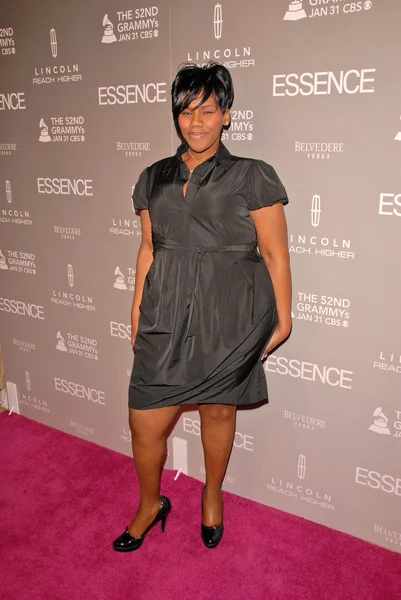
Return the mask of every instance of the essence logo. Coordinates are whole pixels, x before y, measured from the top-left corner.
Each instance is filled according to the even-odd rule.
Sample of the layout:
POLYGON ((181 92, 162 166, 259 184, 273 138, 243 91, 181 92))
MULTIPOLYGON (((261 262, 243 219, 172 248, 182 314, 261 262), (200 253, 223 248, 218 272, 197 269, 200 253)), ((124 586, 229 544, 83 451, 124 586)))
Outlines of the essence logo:
POLYGON ((214 8, 214 16, 213 20, 214 30, 214 36, 216 40, 217 40, 221 39, 222 35, 222 27, 223 23, 222 12, 222 6, 218 3, 217 3, 214 8))
POLYGON ((68 395, 74 396, 81 399, 85 399, 94 403, 105 406, 105 393, 101 391, 94 388, 84 386, 84 385, 62 379, 55 377, 54 380, 55 390, 68 395))
POLYGON ((379 215, 394 216, 401 217, 401 193, 396 194, 380 193, 379 210, 379 215))
POLYGON ((321 199, 319 195, 315 194, 312 199, 311 214, 311 223, 313 227, 318 227, 320 223, 321 209, 321 199))
POLYGON ((85 179, 54 178, 53 178, 37 177, 37 189, 39 194, 60 195, 92 196, 93 196, 93 180, 85 179))
POLYGON ((51 53, 53 57, 53 58, 57 58, 58 49, 56 32, 53 27, 51 30, 50 28, 50 43, 51 53))
POLYGON ((401 496, 401 478, 386 474, 382 475, 378 472, 369 470, 361 467, 356 467, 355 482, 360 485, 367 486, 375 490, 380 490, 386 493, 401 496))
POLYGON ((324 72, 322 71, 313 73, 309 72, 303 73, 299 75, 295 73, 273 75, 273 97, 290 96, 330 95, 335 92, 341 95, 346 94, 350 95, 374 92, 374 76, 376 69, 372 68, 370 69, 352 69, 347 71, 341 70, 338 74, 331 71, 324 72))
POLYGON ((353 372, 333 367, 322 366, 312 363, 291 359, 281 356, 270 355, 264 364, 265 371, 275 373, 282 375, 313 382, 319 382, 334 387, 338 387, 344 389, 352 389, 352 380, 353 372))
POLYGON ((14 92, 5 94, 0 92, 0 110, 25 110, 26 108, 25 101, 26 103, 25 96, 25 92, 14 92))
POLYGON ((4 298, 0 298, 0 310, 8 313, 17 314, 21 316, 27 316, 35 319, 42 320, 44 319, 44 306, 38 305, 12 299, 4 298))

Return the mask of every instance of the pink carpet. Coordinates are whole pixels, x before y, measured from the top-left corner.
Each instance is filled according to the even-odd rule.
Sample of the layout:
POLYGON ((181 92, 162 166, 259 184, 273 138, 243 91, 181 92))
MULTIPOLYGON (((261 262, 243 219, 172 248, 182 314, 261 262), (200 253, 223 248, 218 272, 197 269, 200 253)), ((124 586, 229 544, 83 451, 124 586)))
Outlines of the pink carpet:
POLYGON ((208 550, 201 543, 199 532, 201 483, 182 474, 174 483, 174 471, 164 471, 162 491, 171 498, 173 508, 163 535, 158 527, 151 531, 140 550, 125 555, 112 551, 111 542, 124 529, 136 506, 138 494, 133 462, 130 458, 19 416, 0 413, 0 520, 0 596, 2 600, 270 600, 399 600, 401 596, 401 559, 400 555, 294 516, 224 492, 226 529, 222 543, 215 550, 208 550))

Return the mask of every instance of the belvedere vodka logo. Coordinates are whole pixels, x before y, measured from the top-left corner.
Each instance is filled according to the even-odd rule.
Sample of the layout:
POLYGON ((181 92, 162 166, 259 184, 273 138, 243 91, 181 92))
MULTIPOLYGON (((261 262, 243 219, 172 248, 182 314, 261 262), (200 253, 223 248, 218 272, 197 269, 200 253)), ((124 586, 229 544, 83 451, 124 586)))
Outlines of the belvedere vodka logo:
POLYGON ((12 153, 17 151, 17 144, 15 143, 0 143, 0 156, 11 156, 12 153))
POLYGON ((80 236, 81 236, 83 232, 81 228, 72 227, 66 226, 54 225, 53 228, 54 233, 60 235, 61 239, 70 240, 74 240, 80 236))
POLYGON ((305 142, 296 140, 294 144, 294 148, 295 152, 300 153, 312 160, 330 160, 333 155, 338 155, 344 152, 344 142, 305 142))
POLYGON ((57 58, 58 49, 56 32, 54 28, 50 29, 50 43, 51 53, 53 57, 53 58, 57 58))
POLYGON ((13 345, 14 345, 21 351, 30 353, 32 351, 36 351, 36 345, 33 343, 13 338, 13 345))
POLYGON ((43 118, 41 118, 39 124, 40 131, 39 142, 51 142, 51 137, 50 137, 48 128, 43 118))
POLYGON ((112 43, 117 41, 117 39, 114 33, 114 27, 107 14, 105 14, 103 20, 104 33, 102 39, 102 43, 108 43, 106 44, 112 43))
POLYGON ((214 36, 216 40, 217 40, 221 39, 222 35, 222 27, 223 23, 222 12, 222 8, 221 4, 217 3, 214 8, 214 16, 213 20, 214 32, 214 36))
POLYGON ((324 420, 299 413, 295 413, 284 408, 284 418, 287 420, 292 421, 294 426, 296 427, 313 431, 317 428, 318 429, 326 429, 328 423, 324 420))
POLYGON ((9 268, 7 264, 6 258, 5 257, 0 248, 0 270, 8 270, 9 268))
POLYGON ((303 4, 302 0, 292 0, 289 5, 287 11, 284 16, 283 20, 296 21, 307 17, 305 10, 303 8, 303 4))

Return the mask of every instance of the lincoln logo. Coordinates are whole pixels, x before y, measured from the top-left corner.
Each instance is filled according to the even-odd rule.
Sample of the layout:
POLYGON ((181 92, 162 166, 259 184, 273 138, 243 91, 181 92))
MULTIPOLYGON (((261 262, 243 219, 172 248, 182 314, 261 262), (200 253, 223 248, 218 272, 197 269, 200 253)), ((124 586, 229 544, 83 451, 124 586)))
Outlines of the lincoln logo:
POLYGON ((68 274, 68 282, 70 287, 73 287, 74 285, 74 277, 73 268, 71 264, 68 264, 67 272, 68 274))
POLYGON ((300 479, 304 479, 305 478, 306 468, 306 458, 304 455, 300 454, 298 458, 298 462, 297 466, 298 472, 298 476, 300 479))
POLYGON ((222 6, 218 3, 217 3, 214 8, 214 18, 213 22, 214 26, 214 35, 217 40, 221 39, 222 35, 222 26, 223 22, 222 15, 222 6))
POLYGON ((311 214, 311 222, 313 227, 318 227, 320 223, 321 209, 321 200, 319 195, 315 194, 312 199, 311 214))
POLYGON ((26 372, 25 375, 26 386, 28 391, 31 391, 31 378, 29 372, 26 372))
POLYGON ((6 194, 7 202, 10 203, 12 202, 12 194, 11 185, 9 180, 6 180, 5 185, 6 194))
POLYGON ((55 31, 53 27, 50 31, 50 43, 51 51, 53 58, 56 58, 57 56, 57 39, 55 31))

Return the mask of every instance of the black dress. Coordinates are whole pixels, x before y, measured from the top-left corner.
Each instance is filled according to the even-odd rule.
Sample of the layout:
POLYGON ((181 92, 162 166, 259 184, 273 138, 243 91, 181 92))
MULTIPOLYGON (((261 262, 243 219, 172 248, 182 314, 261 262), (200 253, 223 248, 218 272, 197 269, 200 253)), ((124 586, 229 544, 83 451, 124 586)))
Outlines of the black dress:
POLYGON ((196 403, 251 404, 267 398, 267 387, 261 356, 277 324, 277 313, 273 287, 269 273, 257 249, 256 231, 249 211, 280 202, 287 204, 287 194, 274 169, 263 161, 233 156, 222 143, 215 155, 195 168, 184 196, 183 185, 188 179, 189 171, 181 157, 189 146, 181 144, 175 156, 156 162, 141 173, 134 191, 133 200, 135 209, 148 209, 151 221, 154 258, 145 279, 135 346, 134 362, 129 389, 129 407, 143 409, 196 403))

